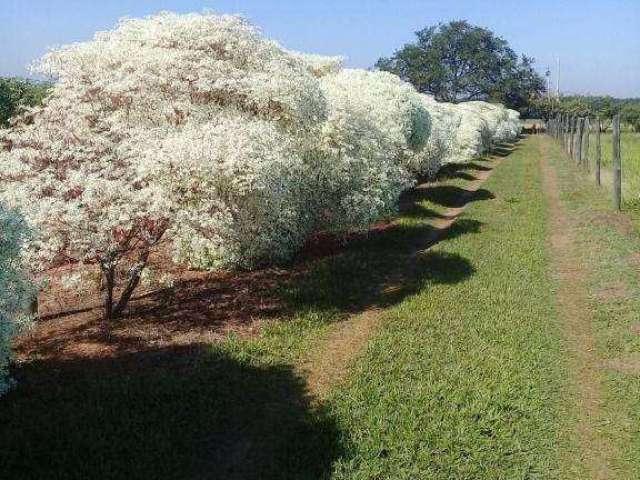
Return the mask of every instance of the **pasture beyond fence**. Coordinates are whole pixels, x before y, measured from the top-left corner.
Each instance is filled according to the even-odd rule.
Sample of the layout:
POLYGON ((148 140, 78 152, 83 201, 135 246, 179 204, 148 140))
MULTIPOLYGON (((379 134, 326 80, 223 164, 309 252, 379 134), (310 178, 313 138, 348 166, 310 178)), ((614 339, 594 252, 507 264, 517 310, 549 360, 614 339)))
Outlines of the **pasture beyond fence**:
MULTIPOLYGON (((581 117, 573 115, 559 114, 555 117, 548 120, 547 127, 547 133, 558 140, 563 147, 570 159, 574 161, 577 167, 590 174, 593 166, 595 183, 600 186, 602 182, 602 121, 598 118, 581 117), (595 136, 594 151, 591 151, 591 136, 595 136)), ((613 119, 612 128, 612 173, 611 177, 613 197, 613 205, 616 210, 621 210, 622 204, 622 165, 620 119, 620 115, 616 115, 613 119)))

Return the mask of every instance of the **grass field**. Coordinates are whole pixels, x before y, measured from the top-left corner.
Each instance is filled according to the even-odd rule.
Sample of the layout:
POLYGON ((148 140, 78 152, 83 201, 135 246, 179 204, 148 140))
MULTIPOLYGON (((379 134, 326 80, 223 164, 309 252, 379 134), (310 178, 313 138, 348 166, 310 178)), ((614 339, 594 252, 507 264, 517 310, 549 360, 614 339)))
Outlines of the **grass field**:
MULTIPOLYGON (((625 131, 621 133, 621 151, 623 190, 624 201, 631 205, 640 206, 640 133, 625 131)), ((601 134, 602 168, 610 172, 612 168, 612 137, 611 133, 601 134)), ((595 136, 593 133, 590 137, 590 145, 591 159, 595 153, 596 143, 595 136)), ((607 175, 603 182, 611 179, 610 175, 607 175)))

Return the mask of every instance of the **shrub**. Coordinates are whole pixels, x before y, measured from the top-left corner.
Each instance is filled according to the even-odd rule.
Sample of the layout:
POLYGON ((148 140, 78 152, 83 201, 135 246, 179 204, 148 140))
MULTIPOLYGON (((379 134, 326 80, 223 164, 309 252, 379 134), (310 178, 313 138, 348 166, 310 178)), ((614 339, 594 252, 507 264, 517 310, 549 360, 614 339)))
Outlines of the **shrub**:
POLYGON ((456 110, 461 116, 459 127, 456 132, 455 140, 449 156, 446 163, 465 163, 482 154, 490 147, 491 135, 487 121, 484 116, 478 109, 473 106, 463 103, 455 105, 456 110))
POLYGON ((329 106, 329 117, 323 125, 320 149, 321 164, 315 168, 322 172, 318 175, 320 197, 326 202, 318 209, 325 213, 321 227, 336 231, 345 231, 365 228, 378 219, 395 211, 399 195, 412 184, 411 173, 419 169, 416 160, 426 145, 430 132, 430 118, 413 87, 403 82, 397 77, 388 73, 346 69, 334 75, 328 75, 321 78, 321 85, 329 106))
MULTIPOLYGON (((291 145, 304 151, 318 124, 326 117, 326 104, 316 78, 307 69, 306 65, 260 34, 238 16, 180 15, 165 13, 149 18, 123 20, 114 31, 98 33, 92 41, 73 45, 48 53, 41 62, 39 71, 55 75, 58 80, 44 106, 27 111, 3 137, 8 150, 0 154, 8 181, 0 189, 3 197, 21 210, 40 234, 30 252, 42 270, 62 262, 100 265, 103 277, 105 319, 121 314, 140 278, 152 249, 170 228, 179 246, 192 242, 194 230, 202 237, 222 211, 235 213, 236 238, 261 227, 253 223, 253 230, 241 222, 255 222, 256 217, 236 209, 238 196, 245 195, 245 205, 250 203, 251 180, 234 184, 243 191, 217 197, 222 204, 200 225, 194 224, 192 195, 187 202, 178 195, 166 195, 166 184, 155 180, 185 173, 172 170, 153 176, 154 169, 142 165, 160 145, 172 144, 184 150, 172 152, 178 158, 189 157, 200 125, 210 137, 215 133, 232 136, 235 114, 273 124, 266 129, 253 129, 244 141, 255 141, 262 130, 268 136, 257 145, 273 144, 274 128, 291 145), (112 294, 119 279, 124 282, 121 299, 115 303, 112 294), (176 218, 193 220, 183 229, 176 227, 176 218), (216 118, 216 128, 207 130, 206 125, 216 118)), ((187 257, 197 264, 252 263, 254 258, 243 258, 237 245, 229 246, 230 258, 194 259, 195 252, 212 252, 212 248, 191 250, 187 257)), ((248 158, 232 157, 240 165, 257 160, 252 147, 238 149, 248 158)), ((216 233, 209 240, 213 245, 229 235, 216 233)), ((215 151, 204 161, 215 162, 221 158, 215 151)), ((284 240, 289 232, 272 232, 284 240)), ((256 171, 269 167, 270 158, 263 166, 256 165, 256 171)), ((279 201, 264 204, 279 209, 279 201)), ((229 137, 217 140, 223 146, 229 137)), ((263 218, 272 218, 277 213, 271 212, 263 218)), ((250 256, 257 250, 245 250, 250 256)))
POLYGON ((147 150, 141 162, 141 169, 163 192, 163 196, 172 205, 178 205, 170 235, 174 242, 176 258, 199 268, 241 267, 250 268, 262 263, 274 263, 286 260, 303 244, 312 226, 305 199, 324 193, 311 191, 305 176, 304 152, 294 138, 281 130, 275 123, 240 114, 222 114, 204 124, 191 124, 161 140, 157 148, 147 150))
POLYGON ((420 175, 429 177, 435 174, 443 164, 454 162, 456 153, 455 147, 456 143, 456 137, 462 121, 462 115, 456 105, 450 103, 438 102, 431 96, 427 95, 421 95, 422 102, 431 117, 432 122, 431 133, 429 140, 422 154, 425 158, 422 162, 418 162, 422 167, 416 172, 420 175))
POLYGON ((24 319, 24 312, 34 292, 32 285, 25 277, 20 259, 20 252, 28 237, 28 231, 24 220, 14 212, 9 212, 0 206, 0 396, 8 390, 10 386, 8 375, 8 366, 11 356, 11 340, 19 325, 20 321, 24 319))
POLYGON ((293 57, 301 61, 314 76, 319 78, 327 75, 340 73, 344 66, 344 57, 338 56, 326 56, 306 53, 289 50, 285 50, 293 57))
POLYGON ((522 129, 522 124, 520 120, 520 113, 517 111, 511 109, 507 109, 507 120, 501 123, 499 127, 499 131, 498 136, 502 141, 507 142, 514 142, 518 137, 522 129))

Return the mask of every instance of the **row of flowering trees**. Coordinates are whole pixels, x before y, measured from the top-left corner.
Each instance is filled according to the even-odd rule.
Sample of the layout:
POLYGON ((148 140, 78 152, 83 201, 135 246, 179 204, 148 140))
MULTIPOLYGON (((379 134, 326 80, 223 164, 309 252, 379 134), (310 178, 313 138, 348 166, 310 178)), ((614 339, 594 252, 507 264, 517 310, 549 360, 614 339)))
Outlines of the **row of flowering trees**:
POLYGON ((0 202, 24 217, 33 234, 22 250, 22 258, 35 273, 63 265, 91 265, 100 268, 105 320, 121 315, 139 282, 153 249, 165 239, 176 260, 198 268, 254 267, 261 264, 285 261, 316 231, 345 232, 366 229, 371 223, 395 211, 401 193, 412 186, 418 177, 435 173, 443 163, 468 161, 498 142, 515 139, 519 130, 517 114, 500 106, 475 101, 459 105, 439 103, 387 72, 344 69, 341 60, 287 51, 238 16, 164 13, 147 18, 122 20, 115 30, 98 33, 93 40, 49 52, 38 65, 39 72, 57 79, 45 103, 13 119, 10 129, 0 131, 0 202))

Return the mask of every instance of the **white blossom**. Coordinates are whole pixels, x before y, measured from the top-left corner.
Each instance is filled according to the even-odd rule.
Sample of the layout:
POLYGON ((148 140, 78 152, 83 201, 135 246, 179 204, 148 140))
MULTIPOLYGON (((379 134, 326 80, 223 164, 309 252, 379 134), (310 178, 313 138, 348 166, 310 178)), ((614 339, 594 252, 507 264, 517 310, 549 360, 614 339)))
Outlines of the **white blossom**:
MULTIPOLYGON (((219 250, 225 258, 208 262, 212 265, 253 263, 257 252, 269 253, 266 259, 277 258, 301 243, 300 234, 289 229, 290 221, 268 223, 274 237, 291 238, 290 245, 270 249, 266 240, 245 251, 232 242, 221 251, 220 239, 241 238, 246 232, 244 223, 236 221, 237 230, 230 236, 227 231, 216 231, 219 220, 229 229, 229 214, 251 222, 248 203, 212 209, 212 205, 193 205, 180 195, 170 195, 166 180, 170 183, 172 174, 186 175, 183 168, 158 172, 161 159, 153 160, 153 153, 172 144, 184 150, 169 153, 177 158, 187 158, 200 131, 215 125, 202 140, 208 142, 193 149, 203 152, 215 144, 228 151, 213 152, 209 159, 215 162, 227 154, 222 171, 211 164, 209 184, 224 183, 224 176, 256 160, 255 149, 270 155, 267 144, 289 149, 305 150, 326 117, 326 103, 318 82, 306 65, 263 36, 243 19, 233 16, 160 14, 149 18, 122 20, 115 30, 98 33, 93 40, 52 51, 40 62, 39 71, 55 75, 58 79, 46 104, 27 113, 15 121, 12 129, 0 135, 8 148, 1 155, 0 197, 21 211, 38 233, 28 252, 40 270, 61 263, 99 264, 106 273, 123 263, 123 270, 133 274, 130 284, 135 287, 151 249, 169 229, 177 235, 176 246, 184 252, 186 231, 200 232, 191 239, 199 252, 219 250), (198 226, 194 217, 205 222, 198 226), (204 220, 205 210, 212 216, 204 220)), ((221 199, 249 198, 248 190, 266 187, 249 174, 231 185, 244 190, 222 193, 221 199)), ((282 203, 263 201, 264 218, 290 218, 292 211, 279 212, 282 203)), ((256 173, 273 177, 277 173, 268 171, 271 159, 265 157, 263 165, 254 165, 256 173)), ((176 163, 165 162, 167 169, 176 163)))
POLYGON ((321 184, 318 188, 323 194, 324 228, 341 231, 365 228, 373 222, 395 211, 400 194, 415 182, 411 175, 417 155, 423 151, 429 137, 431 123, 428 112, 424 109, 416 90, 390 73, 346 69, 334 75, 327 75, 321 78, 321 84, 329 106, 329 118, 323 125, 320 149, 323 162, 318 167, 321 184))
POLYGON ((12 383, 8 377, 8 364, 11 358, 11 340, 21 323, 26 318, 25 311, 34 293, 33 285, 27 280, 20 254, 28 235, 28 230, 24 220, 14 212, 9 212, 0 205, 0 396, 4 394, 10 387, 12 383))
POLYGON ((172 205, 176 205, 171 235, 176 248, 176 259, 188 261, 193 266, 210 269, 233 266, 251 267, 259 263, 284 261, 302 245, 311 228, 305 198, 322 192, 304 191, 306 170, 303 161, 304 150, 299 146, 299 141, 279 128, 277 124, 238 113, 222 113, 205 124, 191 124, 161 140, 156 147, 145 151, 140 167, 143 176, 148 176, 162 190, 164 198, 172 205))
POLYGON ((294 57, 302 61, 303 63, 312 74, 317 77, 322 77, 331 74, 339 73, 344 67, 345 58, 341 56, 328 56, 299 52, 291 50, 285 50, 294 57))

